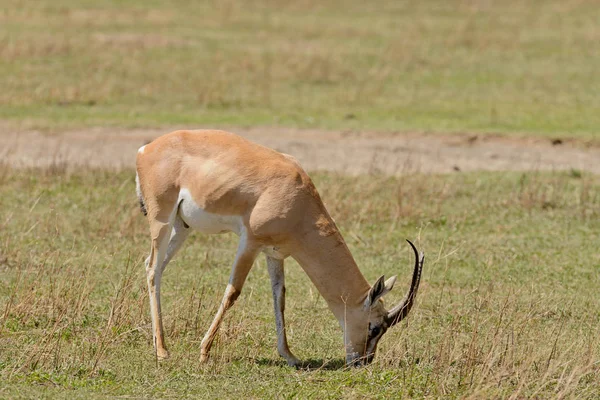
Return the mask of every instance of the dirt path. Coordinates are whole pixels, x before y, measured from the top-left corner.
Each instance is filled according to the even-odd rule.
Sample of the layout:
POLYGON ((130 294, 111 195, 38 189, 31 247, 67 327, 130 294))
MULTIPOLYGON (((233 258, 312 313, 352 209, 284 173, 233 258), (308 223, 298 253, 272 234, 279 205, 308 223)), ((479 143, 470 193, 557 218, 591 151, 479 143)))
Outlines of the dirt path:
MULTIPOLYGON (((389 134, 342 132, 317 130, 302 130, 283 128, 235 128, 229 130, 272 148, 294 155, 308 171, 327 170, 353 174, 374 172, 388 174, 399 174, 406 172, 440 173, 456 171, 493 170, 552 170, 577 169, 600 173, 600 147, 585 148, 580 145, 568 143, 554 144, 542 139, 518 139, 468 135, 446 136, 435 134, 389 134)), ((14 166, 43 166, 66 163, 73 166, 87 166, 116 169, 133 167, 137 149, 145 143, 170 130, 135 129, 131 130, 100 128, 94 128, 49 135, 34 131, 12 131, 5 129, 0 130, 0 159, 14 166)))

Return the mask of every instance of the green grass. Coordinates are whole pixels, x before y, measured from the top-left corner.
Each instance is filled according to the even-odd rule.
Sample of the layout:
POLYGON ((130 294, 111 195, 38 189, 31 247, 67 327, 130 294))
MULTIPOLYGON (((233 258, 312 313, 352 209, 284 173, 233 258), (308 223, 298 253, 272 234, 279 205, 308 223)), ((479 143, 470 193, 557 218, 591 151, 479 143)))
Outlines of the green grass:
POLYGON ((430 0, 421 2, 403 1, 303 1, 299 2, 251 1, 131 1, 41 0, 27 3, 11 0, 0 0, 0 119, 20 126, 53 129, 100 125, 129 126, 183 125, 196 126, 235 125, 271 125, 388 131, 491 132, 571 137, 597 139, 600 122, 600 9, 593 0, 546 0, 489 2, 430 0))
POLYGON ((487 398, 562 397, 597 398, 600 394, 600 343, 597 331, 600 321, 600 257, 597 251, 600 228, 600 178, 575 171, 568 173, 483 173, 423 176, 349 178, 330 174, 316 174, 315 181, 369 282, 381 275, 399 274, 398 286, 386 301, 397 302, 408 287, 413 259, 403 238, 412 238, 427 255, 418 302, 408 319, 383 337, 374 365, 360 369, 344 369, 341 330, 311 283, 294 261, 287 261, 287 317, 291 350, 314 367, 308 371, 289 368, 277 355, 275 330, 267 271, 262 258, 251 272, 240 300, 226 317, 208 365, 199 365, 199 343, 220 301, 234 254, 236 237, 192 235, 167 270, 163 282, 166 330, 172 358, 157 364, 153 356, 143 262, 149 246, 146 222, 137 208, 132 170, 117 174, 97 171, 65 172, 58 167, 53 170, 0 171, 0 398, 80 398, 125 396, 163 398, 487 398))

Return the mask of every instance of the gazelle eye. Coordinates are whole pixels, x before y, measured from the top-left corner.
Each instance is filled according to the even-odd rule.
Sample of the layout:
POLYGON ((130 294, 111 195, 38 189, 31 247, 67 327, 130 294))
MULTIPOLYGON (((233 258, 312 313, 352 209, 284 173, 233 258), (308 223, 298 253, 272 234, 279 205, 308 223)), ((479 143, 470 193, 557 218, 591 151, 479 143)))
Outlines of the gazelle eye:
POLYGON ((380 332, 380 327, 376 326, 370 330, 370 336, 373 337, 377 336, 380 332))

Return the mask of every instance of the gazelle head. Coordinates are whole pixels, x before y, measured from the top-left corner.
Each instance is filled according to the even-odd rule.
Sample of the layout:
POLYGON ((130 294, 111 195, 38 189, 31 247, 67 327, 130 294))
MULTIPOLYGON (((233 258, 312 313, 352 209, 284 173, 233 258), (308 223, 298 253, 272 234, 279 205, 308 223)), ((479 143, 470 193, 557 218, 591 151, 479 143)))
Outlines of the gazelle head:
POLYGON ((350 315, 346 315, 344 333, 346 352, 346 364, 350 366, 366 365, 373 361, 379 340, 389 328, 401 321, 409 312, 413 304, 418 290, 424 258, 423 254, 419 254, 414 245, 407 240, 414 252, 416 258, 410 290, 402 301, 390 310, 385 309, 382 298, 391 291, 396 280, 396 275, 386 280, 382 275, 371 288, 361 309, 347 310, 350 315))

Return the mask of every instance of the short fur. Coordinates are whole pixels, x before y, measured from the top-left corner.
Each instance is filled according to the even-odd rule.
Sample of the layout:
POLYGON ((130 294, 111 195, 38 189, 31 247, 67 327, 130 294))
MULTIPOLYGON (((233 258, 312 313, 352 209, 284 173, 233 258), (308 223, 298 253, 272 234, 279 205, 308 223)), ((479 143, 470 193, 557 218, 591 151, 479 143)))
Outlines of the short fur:
MULTIPOLYGON (((162 272, 187 236, 189 227, 194 228, 193 214, 207 219, 213 231, 221 219, 229 221, 222 228, 240 235, 240 242, 226 291, 216 316, 201 344, 201 360, 206 360, 213 341, 225 313, 239 296, 248 273, 259 252, 268 254, 277 321, 278 349, 291 365, 298 362, 287 346, 283 316, 285 293, 283 274, 283 260, 290 255, 297 260, 328 304, 343 329, 348 363, 370 362, 383 332, 398 320, 384 309, 380 298, 392 288, 395 278, 371 287, 361 273, 335 223, 327 211, 312 181, 294 158, 254 143, 228 132, 211 130, 185 131, 176 131, 158 138, 139 151, 137 157, 137 187, 142 209, 149 221, 152 244, 151 253, 147 260, 147 277, 153 325, 153 335, 157 354, 161 359, 168 356, 164 340, 160 301, 160 284, 162 272), (188 200, 180 211, 182 192, 188 200), (368 336, 369 326, 377 335, 368 336), (232 226, 233 217, 240 221, 232 226)), ((406 314, 412 305, 419 281, 413 278, 413 284, 402 309, 406 314)), ((414 276, 420 275, 420 268, 415 267, 414 276)), ((416 262, 422 266, 422 255, 416 262)))

